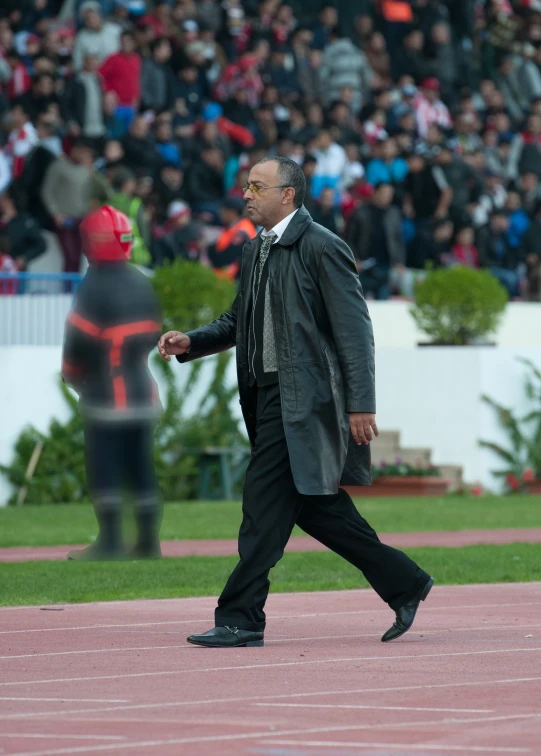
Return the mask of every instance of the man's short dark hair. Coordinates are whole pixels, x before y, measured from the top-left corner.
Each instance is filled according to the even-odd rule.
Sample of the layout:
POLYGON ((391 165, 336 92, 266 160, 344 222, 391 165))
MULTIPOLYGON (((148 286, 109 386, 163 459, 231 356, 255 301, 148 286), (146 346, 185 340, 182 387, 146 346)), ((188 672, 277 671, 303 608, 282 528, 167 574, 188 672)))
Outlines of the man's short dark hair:
POLYGON ((258 161, 255 165, 270 162, 274 162, 278 163, 277 177, 280 184, 294 189, 295 193, 294 201, 294 205, 297 209, 303 204, 306 193, 306 179, 301 167, 294 161, 289 158, 275 156, 277 157, 265 157, 258 161))

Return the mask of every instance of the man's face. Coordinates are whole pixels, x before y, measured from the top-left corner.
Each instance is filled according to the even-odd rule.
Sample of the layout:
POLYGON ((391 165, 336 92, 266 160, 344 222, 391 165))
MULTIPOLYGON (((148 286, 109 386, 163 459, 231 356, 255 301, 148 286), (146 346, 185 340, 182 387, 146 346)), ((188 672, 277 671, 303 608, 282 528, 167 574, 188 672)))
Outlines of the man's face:
POLYGON ((314 174, 317 163, 314 161, 309 161, 303 165, 303 172, 307 179, 311 179, 314 174))
POLYGON ((248 188, 243 195, 247 203, 247 215, 254 224, 262 226, 267 229, 271 228, 282 218, 285 201, 285 189, 267 187, 275 187, 281 184, 278 178, 278 163, 271 161, 253 166, 250 172, 248 182, 249 187, 255 187, 256 191, 248 188))
POLYGON ((321 21, 323 25, 329 28, 336 26, 338 19, 337 12, 335 8, 328 6, 322 11, 321 17, 321 21))
POLYGON ((528 128, 531 133, 537 135, 541 134, 541 116, 533 115, 528 120, 528 128))
POLYGON ((425 167, 425 161, 423 157, 416 154, 414 154, 409 157, 408 162, 409 169, 411 173, 420 173, 425 167))
POLYGON ((349 110, 345 104, 341 104, 334 107, 332 114, 332 118, 335 123, 341 126, 347 125, 349 118, 349 110))
POLYGON ((491 228, 494 233, 501 234, 507 231, 509 223, 507 216, 501 214, 493 215, 490 220, 490 224, 491 228))
POLYGON ((205 150, 202 154, 202 157, 205 163, 217 171, 223 170, 223 154, 219 149, 215 148, 205 150))
POLYGON ((318 144, 320 150, 325 151, 331 146, 332 140, 330 132, 324 129, 319 135, 318 144))
POLYGON ((131 133, 138 139, 146 139, 148 135, 149 129, 149 124, 147 120, 140 116, 134 120, 130 129, 131 133))
POLYGON ((171 166, 167 166, 162 169, 161 175, 163 180, 165 184, 171 188, 179 188, 182 184, 182 180, 183 176, 182 172, 178 169, 171 166))
POLYGON ((389 139, 382 143, 381 148, 381 153, 382 159, 386 161, 390 161, 395 158, 397 153, 395 141, 393 139, 389 139))
POLYGON ((334 205, 334 191, 330 188, 325 188, 321 193, 320 200, 320 204, 322 208, 327 210, 331 209, 334 205))
POLYGON ((450 40, 449 34, 449 30, 446 24, 436 24, 432 30, 432 37, 434 44, 439 45, 448 44, 450 40))
POLYGON ((434 237, 436 242, 440 243, 449 242, 453 234, 454 225, 449 221, 438 226, 434 232, 434 237))
POLYGON ((10 120, 11 124, 15 129, 22 128, 27 120, 27 116, 23 109, 19 106, 14 106, 11 111, 10 116, 10 120))
POLYGON ((424 44, 424 36, 422 32, 418 30, 412 32, 407 36, 406 40, 406 44, 407 48, 413 51, 422 51, 424 44))
POLYGON ((537 175, 534 173, 526 173, 521 176, 521 181, 523 189, 527 192, 533 191, 537 188, 539 181, 537 175))
POLYGON ((519 194, 515 191, 510 191, 507 196, 505 205, 507 210, 511 212, 517 210, 521 207, 521 199, 519 194))
POLYGON ((388 185, 383 185, 378 188, 374 194, 374 203, 379 207, 383 209, 388 208, 392 202, 394 195, 394 190, 392 186, 388 185))
POLYGON ((96 31, 100 30, 101 26, 101 17, 99 13, 95 10, 91 9, 92 10, 87 10, 84 16, 84 24, 87 29, 91 30, 96 31))
POLYGON ((121 52, 126 55, 129 55, 133 53, 135 49, 135 43, 134 38, 130 35, 122 35, 121 42, 121 52))
POLYGON ((230 227, 235 223, 237 219, 237 215, 236 211, 230 208, 224 207, 220 209, 220 217, 222 224, 226 227, 230 227))
POLYGON ((185 82, 189 84, 193 83, 197 80, 198 74, 196 67, 188 67, 180 71, 180 76, 185 82))
POLYGON ((167 62, 171 56, 171 46, 168 40, 163 40, 157 47, 154 52, 154 57, 157 62, 162 64, 167 62))
POLYGON ((36 94, 41 97, 48 97, 53 93, 54 89, 54 80, 49 76, 42 76, 39 80, 36 87, 36 94))
POLYGON ((80 146, 73 147, 70 153, 70 160, 74 163, 78 165, 84 166, 91 167, 93 163, 93 154, 91 150, 83 145, 78 145, 80 146))
POLYGON ((453 158, 452 151, 447 148, 442 148, 437 157, 437 163, 445 165, 451 163, 453 158))
POLYGON ((399 123, 401 127, 407 131, 414 131, 416 123, 415 121, 415 117, 413 113, 407 113, 400 119, 399 123))
POLYGON ((439 98, 439 90, 437 90, 430 88, 423 88, 423 94, 430 103, 432 103, 436 102, 439 98))

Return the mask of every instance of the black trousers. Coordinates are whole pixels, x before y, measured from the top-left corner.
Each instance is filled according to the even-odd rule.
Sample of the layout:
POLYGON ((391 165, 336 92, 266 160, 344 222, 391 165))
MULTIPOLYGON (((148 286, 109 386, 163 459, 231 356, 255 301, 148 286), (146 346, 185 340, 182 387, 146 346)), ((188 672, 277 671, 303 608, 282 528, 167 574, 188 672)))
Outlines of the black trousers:
POLYGON ((89 489, 94 504, 97 509, 114 509, 119 507, 125 491, 133 497, 136 507, 155 506, 160 497, 154 464, 154 441, 155 421, 124 423, 102 423, 86 421, 84 429, 86 470, 89 489))
POLYGON ((218 602, 215 614, 216 626, 232 625, 247 630, 263 630, 265 626, 264 607, 269 589, 268 572, 280 559, 295 524, 358 568, 378 594, 393 610, 397 610, 417 594, 430 577, 402 552, 382 543, 376 533, 358 512, 348 494, 342 489, 335 495, 309 496, 299 494, 294 484, 282 419, 279 385, 258 388, 257 407, 257 433, 252 457, 247 471, 243 497, 243 518, 239 534, 239 562, 230 576, 218 602))

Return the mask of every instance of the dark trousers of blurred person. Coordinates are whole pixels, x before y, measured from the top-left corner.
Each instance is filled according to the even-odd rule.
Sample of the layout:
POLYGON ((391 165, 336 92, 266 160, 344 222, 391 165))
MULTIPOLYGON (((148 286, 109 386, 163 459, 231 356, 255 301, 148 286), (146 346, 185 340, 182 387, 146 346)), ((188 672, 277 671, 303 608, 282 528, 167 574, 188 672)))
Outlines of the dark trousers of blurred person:
POLYGON ((525 295, 527 300, 537 302, 541 301, 541 259, 536 256, 531 256, 534 258, 528 261, 527 266, 526 290, 525 295))
POLYGON ((136 557, 159 557, 161 553, 158 536, 162 515, 162 504, 154 466, 154 422, 106 423, 86 421, 84 429, 86 474, 89 489, 99 527, 99 533, 95 545, 103 555, 123 555, 122 504, 126 494, 132 499, 137 532, 137 541, 130 556, 136 557))
POLYGON ((495 266, 491 266, 490 271, 492 274, 501 284, 507 291, 510 298, 515 298, 520 296, 521 278, 519 271, 495 266))
POLYGON ((359 278, 365 295, 371 295, 377 300, 387 300, 391 297, 390 268, 387 266, 377 264, 372 267, 360 273, 359 278))
POLYGON ((80 221, 75 219, 70 219, 64 226, 58 227, 56 231, 58 238, 64 257, 64 272, 69 273, 79 273, 81 264, 82 249, 79 229, 80 225, 80 221))

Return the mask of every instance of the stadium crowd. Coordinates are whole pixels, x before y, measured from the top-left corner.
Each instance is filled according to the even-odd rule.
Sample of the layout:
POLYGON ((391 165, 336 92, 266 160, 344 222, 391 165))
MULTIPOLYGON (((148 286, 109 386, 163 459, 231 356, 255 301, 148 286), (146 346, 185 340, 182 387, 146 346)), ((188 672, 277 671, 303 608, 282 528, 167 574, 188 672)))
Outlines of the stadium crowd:
POLYGON ((272 0, 33 0, 1 0, 0 15, 0 271, 24 271, 46 251, 46 232, 57 236, 66 272, 79 272, 82 263, 78 226, 89 209, 108 203, 127 213, 135 227, 134 263, 151 268, 180 256, 214 266, 218 274, 236 279, 243 245, 257 230, 243 214, 243 191, 251 166, 264 155, 288 156, 302 165, 309 186, 305 204, 315 220, 345 238, 353 249, 366 295, 379 299, 413 295, 414 282, 428 267, 454 264, 488 268, 514 298, 541 299, 541 0, 363 0, 322 5, 272 0))

